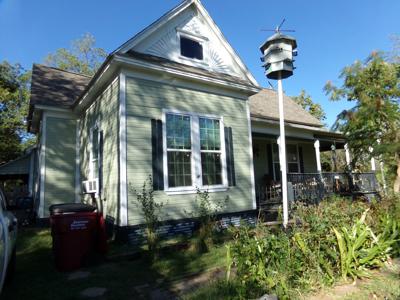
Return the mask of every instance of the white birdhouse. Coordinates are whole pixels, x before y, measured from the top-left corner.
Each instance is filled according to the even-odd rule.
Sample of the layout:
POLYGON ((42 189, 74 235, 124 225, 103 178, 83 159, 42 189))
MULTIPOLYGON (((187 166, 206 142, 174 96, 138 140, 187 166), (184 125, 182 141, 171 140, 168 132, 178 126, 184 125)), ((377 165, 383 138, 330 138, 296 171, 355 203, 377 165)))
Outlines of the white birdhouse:
POLYGON ((289 77, 293 74, 293 56, 297 55, 296 49, 297 45, 296 41, 293 37, 281 34, 280 32, 277 32, 266 41, 260 48, 260 49, 263 54, 262 60, 265 71, 266 76, 270 79, 283 79, 289 77))

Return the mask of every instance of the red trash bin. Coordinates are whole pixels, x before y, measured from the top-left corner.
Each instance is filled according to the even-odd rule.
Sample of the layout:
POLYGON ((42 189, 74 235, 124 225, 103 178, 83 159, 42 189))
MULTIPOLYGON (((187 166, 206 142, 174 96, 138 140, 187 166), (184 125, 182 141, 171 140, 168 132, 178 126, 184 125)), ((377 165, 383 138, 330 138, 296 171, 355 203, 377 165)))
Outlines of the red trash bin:
POLYGON ((77 203, 75 204, 59 204, 50 206, 50 221, 53 245, 53 251, 55 259, 55 263, 58 270, 63 271, 72 271, 81 267, 84 260, 94 253, 98 245, 98 215, 95 207, 84 204, 77 203))

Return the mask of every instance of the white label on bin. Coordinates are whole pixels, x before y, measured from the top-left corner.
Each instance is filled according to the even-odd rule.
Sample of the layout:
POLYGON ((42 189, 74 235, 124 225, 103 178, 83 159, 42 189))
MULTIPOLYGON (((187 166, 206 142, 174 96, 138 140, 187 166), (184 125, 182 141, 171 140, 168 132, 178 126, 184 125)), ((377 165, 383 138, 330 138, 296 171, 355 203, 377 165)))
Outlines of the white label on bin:
POLYGON ((77 230, 86 229, 87 227, 87 223, 90 221, 86 220, 75 220, 71 223, 70 228, 72 230, 77 230))

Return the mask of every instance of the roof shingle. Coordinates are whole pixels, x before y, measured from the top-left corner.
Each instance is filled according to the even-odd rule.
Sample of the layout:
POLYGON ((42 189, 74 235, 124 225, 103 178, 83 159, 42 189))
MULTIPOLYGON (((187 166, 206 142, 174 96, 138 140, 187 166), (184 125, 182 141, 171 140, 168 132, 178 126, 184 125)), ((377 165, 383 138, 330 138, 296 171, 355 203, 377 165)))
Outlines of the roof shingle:
POLYGON ((56 106, 62 108, 70 108, 75 101, 82 93, 89 82, 91 77, 70 72, 34 63, 32 71, 32 80, 31 89, 30 106, 37 105, 41 105, 56 106))
MULTIPOLYGON (((268 119, 279 120, 279 112, 278 97, 277 92, 271 89, 263 89, 263 90, 249 98, 251 115, 253 117, 268 119)), ((293 101, 290 97, 284 95, 283 101, 284 103, 284 117, 285 121, 290 122, 301 124, 309 125, 318 127, 322 127, 323 125, 320 121, 306 111, 299 105, 293 101)))

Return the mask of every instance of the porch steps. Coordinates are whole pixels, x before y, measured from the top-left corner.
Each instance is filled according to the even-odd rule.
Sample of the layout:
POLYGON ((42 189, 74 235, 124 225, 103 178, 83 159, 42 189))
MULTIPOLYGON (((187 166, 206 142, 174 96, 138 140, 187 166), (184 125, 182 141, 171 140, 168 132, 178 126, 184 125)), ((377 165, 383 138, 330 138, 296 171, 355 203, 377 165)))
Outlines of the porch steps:
POLYGON ((280 199, 274 200, 276 199, 272 200, 271 199, 268 201, 260 204, 260 207, 261 215, 264 220, 265 221, 269 222, 276 221, 278 220, 279 212, 280 210, 281 212, 282 203, 280 199))

